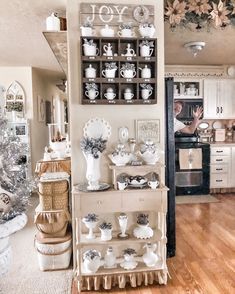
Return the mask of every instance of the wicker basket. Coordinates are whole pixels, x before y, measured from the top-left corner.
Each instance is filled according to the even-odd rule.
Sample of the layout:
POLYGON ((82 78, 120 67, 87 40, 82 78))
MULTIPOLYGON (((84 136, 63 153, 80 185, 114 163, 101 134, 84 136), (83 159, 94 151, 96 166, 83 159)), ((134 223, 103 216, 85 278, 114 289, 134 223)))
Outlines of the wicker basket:
POLYGON ((63 237, 66 235, 67 225, 68 227, 68 222, 71 218, 69 212, 66 210, 43 211, 38 211, 40 210, 37 207, 34 221, 38 230, 41 238, 56 237, 63 237))
POLYGON ((39 192, 38 190, 39 197, 39 203, 43 210, 51 210, 56 209, 54 210, 67 209, 68 207, 68 189, 69 185, 67 180, 57 180, 59 181, 45 182, 39 182, 39 192))

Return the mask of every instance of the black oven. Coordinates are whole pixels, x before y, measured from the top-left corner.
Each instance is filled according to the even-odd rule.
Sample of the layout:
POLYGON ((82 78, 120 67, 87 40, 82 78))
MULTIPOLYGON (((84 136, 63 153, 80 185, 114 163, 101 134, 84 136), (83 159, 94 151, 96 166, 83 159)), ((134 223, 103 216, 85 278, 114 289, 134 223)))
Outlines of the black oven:
POLYGON ((176 195, 190 195, 209 194, 210 178, 210 144, 198 142, 198 137, 195 135, 190 136, 186 135, 176 135, 175 140, 175 177, 176 195))
POLYGON ((182 120, 189 121, 193 120, 193 111, 198 107, 203 107, 203 99, 175 99, 175 101, 182 101, 183 103, 183 107, 181 112, 177 117, 177 119, 182 120))

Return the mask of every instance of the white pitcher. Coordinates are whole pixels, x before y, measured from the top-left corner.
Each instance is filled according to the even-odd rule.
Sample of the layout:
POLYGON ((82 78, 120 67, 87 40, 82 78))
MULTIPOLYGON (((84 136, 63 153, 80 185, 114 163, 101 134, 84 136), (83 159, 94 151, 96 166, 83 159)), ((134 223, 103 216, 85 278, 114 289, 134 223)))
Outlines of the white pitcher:
POLYGON ((150 57, 153 53, 154 49, 152 48, 149 47, 151 46, 144 45, 142 46, 140 46, 140 56, 145 57, 150 57))
POLYGON ((97 44, 92 45, 88 44, 83 44, 84 51, 84 55, 87 56, 95 56, 99 55, 99 50, 96 45, 97 44))
POLYGON ((106 69, 102 70, 102 75, 106 78, 115 78, 115 74, 117 69, 115 68, 111 69, 106 69))
POLYGON ((159 260, 159 258, 157 254, 153 252, 156 250, 157 246, 156 244, 147 243, 144 247, 145 249, 146 247, 146 252, 143 256, 143 260, 147 267, 154 267, 159 260))
POLYGON ((106 56, 113 56, 113 54, 112 47, 110 43, 109 42, 106 46, 106 43, 103 47, 103 51, 104 50, 106 56))
POLYGON ((141 97, 143 100, 147 100, 152 94, 152 90, 144 89, 142 89, 141 92, 141 97))
POLYGON ((58 18, 56 13, 52 13, 48 18, 47 16, 46 23, 46 28, 47 30, 56 31, 60 31, 60 19, 58 18))

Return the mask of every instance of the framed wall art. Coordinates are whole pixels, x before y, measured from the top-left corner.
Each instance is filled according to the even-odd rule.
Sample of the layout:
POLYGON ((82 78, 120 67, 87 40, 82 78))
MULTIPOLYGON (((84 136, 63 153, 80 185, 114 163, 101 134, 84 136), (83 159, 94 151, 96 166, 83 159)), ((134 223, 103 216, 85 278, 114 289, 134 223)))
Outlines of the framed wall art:
POLYGON ((136 130, 136 138, 139 143, 147 140, 151 140, 155 143, 161 142, 160 141, 160 120, 158 119, 149 119, 147 120, 138 120, 134 121, 136 122, 135 128, 136 130))
POLYGON ((45 100, 39 95, 37 96, 38 112, 38 121, 41 122, 45 122, 46 117, 45 104, 45 100))

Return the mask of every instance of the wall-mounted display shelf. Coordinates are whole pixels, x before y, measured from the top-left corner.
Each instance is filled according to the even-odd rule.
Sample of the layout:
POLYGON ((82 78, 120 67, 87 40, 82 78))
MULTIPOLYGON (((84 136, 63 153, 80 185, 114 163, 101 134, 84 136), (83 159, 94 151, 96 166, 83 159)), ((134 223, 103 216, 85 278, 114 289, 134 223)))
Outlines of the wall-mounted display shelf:
POLYGON ((175 78, 174 81, 174 99, 186 99, 203 98, 203 80, 201 79, 179 79, 175 78))
POLYGON ((81 90, 82 104, 123 104, 127 105, 140 104, 157 104, 157 39, 127 38, 90 37, 81 37, 81 61, 82 69, 81 90))
POLYGON ((44 31, 43 34, 47 41, 56 58, 62 69, 66 75, 67 76, 68 71, 68 67, 67 48, 67 31, 61 31, 57 32, 53 31, 44 31))

